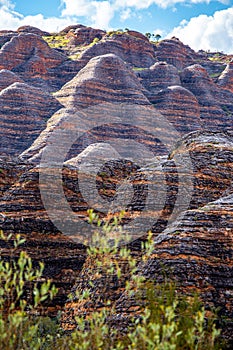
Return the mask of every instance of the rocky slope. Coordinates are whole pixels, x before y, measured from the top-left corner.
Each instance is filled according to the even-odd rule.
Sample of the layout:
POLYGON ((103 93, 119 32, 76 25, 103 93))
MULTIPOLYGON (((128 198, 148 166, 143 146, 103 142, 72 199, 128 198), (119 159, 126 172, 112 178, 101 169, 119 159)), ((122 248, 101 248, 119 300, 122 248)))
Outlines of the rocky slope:
POLYGON ((103 55, 108 53, 112 53, 120 57, 122 60, 127 62, 134 66, 139 67, 149 67, 156 61, 154 48, 152 44, 150 43, 146 37, 139 37, 133 32, 129 34, 127 33, 111 34, 106 36, 100 41, 83 52, 79 59, 82 63, 82 65, 86 64, 91 58, 96 56, 103 55))
POLYGON ((227 66, 218 79, 218 85, 224 89, 229 90, 231 92, 233 92, 232 86, 233 84, 233 61, 231 61, 227 66))
POLYGON ((232 130, 232 101, 233 95, 228 91, 219 88, 213 81, 210 77, 207 72, 202 66, 198 65, 193 65, 184 69, 181 74, 181 81, 183 86, 188 89, 197 97, 200 107, 200 114, 202 121, 204 129, 227 130, 227 129, 232 130))
MULTIPOLYGON (((16 156, 29 147, 31 144, 42 131, 45 128, 47 121, 52 114, 61 107, 58 101, 52 96, 45 91, 42 90, 21 82, 15 82, 1 91, 0 94, 0 117, 1 121, 0 128, 0 136, 1 140, 0 145, 0 149, 1 155, 12 155, 16 156)), ((14 75, 9 75, 9 73, 4 73, 5 77, 9 83, 18 78, 14 75)))
MULTIPOLYGON (((93 281, 92 299, 86 306, 76 301, 65 306, 62 320, 64 328, 69 329, 75 326, 74 315, 89 311, 107 296, 117 308, 116 320, 133 314, 137 308, 136 301, 128 298, 124 290, 127 273, 127 269, 121 282, 114 277, 109 280, 98 280, 94 274, 92 262, 87 260, 83 270, 81 270, 86 258, 85 247, 82 240, 87 230, 87 210, 94 206, 103 220, 109 219, 123 208, 126 212, 123 229, 134 238, 129 247, 138 257, 139 272, 149 279, 162 281, 161 265, 169 269, 183 291, 198 290, 208 306, 220 306, 222 315, 228 319, 233 317, 232 302, 233 289, 232 280, 232 238, 233 117, 232 63, 229 56, 203 52, 195 52, 176 38, 163 40, 157 44, 151 42, 142 34, 131 30, 108 33, 80 25, 72 25, 54 35, 30 26, 24 26, 15 31, 0 31, 0 38, 0 209, 0 228, 6 233, 22 233, 26 238, 25 248, 32 256, 35 262, 43 258, 45 264, 45 275, 53 278, 59 288, 59 294, 53 305, 49 305, 49 312, 54 315, 63 306, 72 287, 81 291, 85 288, 87 279, 93 281), (148 262, 143 264, 139 247, 147 232, 152 227, 155 249, 148 262), (56 214, 56 225, 51 221, 50 204, 56 214), (59 172, 61 187, 57 187, 56 176, 59 172), (49 179, 50 188, 46 186, 41 179, 49 179), (59 197, 58 188, 62 189, 65 197, 59 197)), ((7 259, 11 247, 0 241, 0 251, 7 259)), ((226 338, 231 338, 232 326, 228 321, 225 333, 226 338)))
POLYGON ((0 69, 4 69, 11 70, 21 76, 24 81, 47 90, 53 91, 57 89, 74 76, 75 66, 74 62, 70 61, 67 62, 67 57, 62 53, 50 48, 46 42, 38 35, 30 33, 20 32, 19 35, 15 35, 3 45, 0 51, 0 69))
MULTIPOLYGON (((206 304, 210 305, 221 306, 221 313, 230 319, 232 315, 232 252, 233 212, 232 201, 233 145, 231 136, 218 133, 206 133, 196 132, 183 139, 183 145, 179 145, 170 156, 170 160, 163 161, 163 170, 166 175, 166 191, 167 195, 163 211, 159 213, 159 217, 156 222, 157 212, 151 209, 146 213, 144 208, 143 214, 148 222, 152 216, 155 221, 153 228, 155 244, 155 250, 146 264, 139 263, 139 273, 143 273, 149 280, 160 281, 164 278, 164 272, 167 271, 179 284, 183 291, 199 290, 206 304), (183 190, 185 183, 179 182, 174 173, 174 164, 172 160, 178 154, 184 151, 185 145, 185 152, 190 152, 193 166, 193 186, 191 202, 187 210, 181 208, 187 204, 181 200, 177 218, 170 221, 175 202, 173 197, 177 197, 176 189, 183 190)), ((75 288, 81 292, 88 287, 88 282, 91 278, 93 283, 91 298, 85 305, 78 300, 67 303, 63 320, 64 327, 70 328, 75 324, 73 316, 85 312, 89 312, 93 308, 102 307, 106 300, 111 300, 116 309, 118 316, 132 315, 137 308, 137 301, 128 299, 122 291, 127 275, 118 281, 116 276, 103 276, 95 278, 92 272, 92 263, 86 261, 85 269, 79 278, 75 288), (105 280, 109 287, 103 290, 103 284, 105 280)), ((133 202, 126 213, 127 219, 131 214, 131 220, 143 208, 142 203, 145 198, 145 179, 141 180, 141 188, 136 169, 135 175, 131 177, 131 182, 135 184, 133 202)), ((131 249, 136 253, 140 246, 140 239, 131 243, 131 249)), ((112 177, 112 186, 109 180, 108 197, 112 196, 114 179, 112 177)), ((150 165, 150 169, 159 177, 159 169, 150 165)), ((126 222, 124 229, 128 233, 131 222, 126 222)), ((145 220, 142 225, 145 229, 145 220)), ((149 184, 148 177, 146 183, 149 184)))

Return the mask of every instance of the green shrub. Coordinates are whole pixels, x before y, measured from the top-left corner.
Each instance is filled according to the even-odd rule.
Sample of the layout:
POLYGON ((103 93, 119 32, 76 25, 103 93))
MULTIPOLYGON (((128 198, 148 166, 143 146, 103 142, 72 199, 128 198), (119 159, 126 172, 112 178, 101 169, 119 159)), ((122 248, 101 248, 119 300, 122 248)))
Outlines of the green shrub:
MULTIPOLYGON (((119 280, 123 278, 122 266, 127 270, 128 278, 125 282, 125 289, 127 296, 135 298, 140 308, 140 317, 133 315, 129 321, 130 326, 121 335, 116 329, 111 328, 107 320, 116 313, 112 300, 100 299, 101 304, 106 306, 86 316, 76 316, 77 329, 73 331, 68 348, 73 350, 90 349, 94 350, 127 349, 153 350, 180 349, 194 350, 217 349, 217 339, 221 332, 215 328, 215 313, 211 312, 207 321, 206 312, 198 295, 186 296, 178 293, 173 282, 166 281, 161 284, 155 284, 137 273, 137 260, 126 246, 118 247, 121 240, 121 232, 119 224, 123 217, 122 212, 118 219, 105 223, 102 227, 102 231, 93 237, 93 243, 88 250, 88 256, 89 262, 83 267, 87 270, 91 266, 96 275, 103 275, 105 282, 114 275, 119 280)), ((154 248, 151 232, 146 242, 142 243, 143 259, 145 262, 150 256, 154 248)), ((77 295, 79 300, 89 300, 93 283, 89 281, 90 288, 77 295)), ((101 227, 102 223, 94 212, 90 211, 90 223, 95 223, 97 227, 101 227)), ((102 291, 103 296, 105 291, 103 286, 102 291)))
MULTIPOLYGON (((159 284, 147 280, 137 272, 137 259, 126 245, 120 246, 122 233, 120 224, 123 219, 123 213, 104 224, 92 210, 89 213, 89 222, 100 230, 94 235, 92 243, 87 250, 88 258, 92 263, 92 268, 99 276, 104 275, 106 280, 114 275, 120 281, 124 281, 126 295, 130 298, 134 298, 139 308, 139 314, 129 316, 128 322, 129 326, 124 328, 123 333, 112 327, 109 321, 116 312, 114 301, 102 298, 103 307, 83 315, 76 315, 76 329, 69 334, 64 333, 59 324, 58 318, 54 320, 37 316, 38 307, 49 298, 53 298, 56 293, 56 289, 49 280, 39 285, 38 281, 42 276, 43 264, 38 268, 33 268, 31 259, 23 250, 17 259, 13 259, 14 251, 25 241, 17 234, 12 251, 12 258, 9 262, 1 258, 0 263, 0 341, 2 350, 30 349, 73 350, 140 350, 211 350, 219 348, 218 339, 220 332, 215 326, 215 312, 209 312, 208 317, 200 299, 197 295, 182 295, 177 289, 174 283, 169 281, 159 284), (26 295, 25 290, 29 285, 34 298, 30 301, 26 295)), ((154 247, 151 232, 146 240, 142 245, 142 260, 146 261, 150 257, 154 247)), ((82 293, 77 293, 78 300, 86 302, 91 296, 92 281, 82 293)), ((2 235, 2 239, 9 241, 11 236, 6 237, 2 235)))
MULTIPOLYGON (((33 268, 31 259, 26 252, 21 251, 17 259, 13 259, 13 252, 25 241, 17 234, 14 242, 14 246, 11 250, 12 257, 9 262, 0 256, 0 338, 1 350, 22 349, 42 349, 43 345, 49 341, 49 334, 39 336, 41 324, 43 323, 43 318, 36 316, 37 310, 41 306, 43 302, 49 298, 53 298, 57 291, 54 285, 52 285, 50 280, 44 281, 39 287, 38 282, 42 275, 44 266, 41 262, 39 268, 33 268), (32 292, 32 298, 28 297, 25 289, 29 287, 32 292)), ((6 238, 1 231, 1 238, 5 241, 10 241, 11 235, 6 238)))

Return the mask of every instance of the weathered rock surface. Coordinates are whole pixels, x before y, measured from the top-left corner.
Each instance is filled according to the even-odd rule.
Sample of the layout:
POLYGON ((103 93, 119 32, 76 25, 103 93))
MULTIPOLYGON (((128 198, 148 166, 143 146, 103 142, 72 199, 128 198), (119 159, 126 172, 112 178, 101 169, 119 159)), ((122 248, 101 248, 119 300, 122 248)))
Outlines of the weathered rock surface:
POLYGON ((184 87, 192 92, 196 97, 199 103, 200 107, 200 115, 202 123, 204 129, 215 130, 232 130, 232 114, 233 110, 232 101, 233 95, 228 91, 219 88, 213 81, 209 76, 207 72, 204 68, 196 64, 191 66, 184 69, 181 74, 181 82, 184 87))
POLYGON ((26 26, 22 26, 17 29, 17 32, 20 33, 25 33, 34 34, 40 36, 45 36, 50 35, 50 33, 39 29, 39 28, 34 27, 29 25, 24 25, 26 26))
POLYGON ((156 62, 154 47, 149 41, 136 37, 127 33, 122 34, 112 34, 114 35, 104 37, 102 40, 91 47, 85 50, 81 55, 79 59, 82 68, 91 58, 97 56, 112 53, 120 57, 124 61, 136 67, 149 67, 156 62))
MULTIPOLYGON (((222 312, 229 317, 232 317, 232 304, 229 300, 233 297, 232 272, 232 244, 233 220, 232 193, 224 198, 224 193, 232 186, 233 144, 231 136, 219 133, 196 132, 183 139, 182 143, 174 152, 180 153, 189 152, 193 165, 193 185, 190 209, 182 213, 182 202, 181 207, 182 215, 168 225, 167 221, 173 210, 177 195, 177 188, 181 189, 185 184, 182 179, 178 180, 172 160, 162 162, 163 171, 166 175, 166 186, 167 196, 165 205, 159 219, 153 228, 156 245, 153 253, 147 264, 139 263, 139 271, 144 274, 150 279, 161 281, 164 276, 164 266, 172 271, 172 275, 180 284, 184 291, 199 290, 205 302, 210 305, 222 306, 222 312)), ((66 328, 71 328, 75 326, 74 318, 75 314, 89 313, 93 308, 101 308, 107 300, 111 300, 112 305, 116 305, 118 314, 132 314, 136 308, 136 301, 129 300, 122 292, 128 273, 120 280, 115 275, 95 277, 93 273, 94 263, 87 260, 84 269, 79 277, 75 288, 80 292, 89 287, 88 281, 93 281, 91 299, 81 303, 78 299, 71 302, 67 302, 62 325, 66 328), (107 285, 106 290, 103 286, 107 285)), ((131 177, 131 182, 137 184, 133 190, 139 194, 140 180, 138 181, 137 172, 131 177)), ((131 249, 136 251, 140 245, 141 238, 131 244, 131 249)), ((134 202, 133 210, 138 214, 143 208, 136 207, 134 202)), ((156 216, 152 209, 148 213, 148 219, 156 216)), ((153 171, 159 175, 159 168, 155 166, 153 171)), ((145 188, 149 180, 144 178, 143 183, 145 188)), ((123 229, 127 230, 127 226, 131 222, 127 222, 123 229)), ((141 192, 141 204, 143 201, 143 192, 141 192)), ((174 153, 169 158, 176 157, 174 153)), ((104 180, 110 180, 110 176, 104 180)))
MULTIPOLYGON (((38 266, 39 262, 44 262, 44 271, 42 279, 37 281, 39 284, 44 282, 44 278, 49 278, 55 284, 58 289, 58 292, 53 301, 46 302, 44 313, 52 317, 56 317, 58 312, 62 310, 66 301, 68 295, 71 291, 72 287, 82 268, 86 255, 84 246, 80 244, 76 244, 62 235, 53 235, 49 234, 45 235, 41 234, 31 234, 26 236, 22 235, 26 242, 17 249, 14 249, 13 242, 14 235, 11 240, 7 242, 0 240, 0 250, 1 256, 5 259, 9 259, 9 252, 11 252, 11 258, 18 258, 19 254, 21 250, 26 251, 32 259, 34 266, 38 266)), ((31 298, 31 294, 28 290, 28 298, 31 298)), ((0 216, 0 222, 1 220, 1 214, 0 216)))
MULTIPOLYGON (((6 191, 17 181, 22 173, 26 171, 27 168, 25 164, 21 162, 16 158, 0 156, 0 199, 6 191)), ((0 214, 0 221, 4 218, 4 214, 0 214)))
POLYGON ((188 90, 180 86, 170 86, 160 91, 155 95, 153 97, 151 96, 150 100, 158 111, 171 123, 175 126, 177 131, 183 135, 189 132, 197 130, 202 128, 202 122, 200 118, 200 108, 197 100, 195 96, 188 90))
MULTIPOLYGON (((81 132, 79 139, 73 146, 69 153, 68 159, 75 156, 91 143, 100 142, 108 142, 109 139, 124 139, 127 133, 127 138, 140 140, 143 144, 151 146, 158 150, 164 152, 164 146, 151 132, 156 131, 156 120, 152 119, 157 117, 157 123, 159 123, 159 118, 158 114, 143 93, 145 90, 132 71, 128 69, 124 62, 118 57, 112 54, 108 54, 91 59, 86 67, 81 70, 74 79, 67 83, 55 96, 66 108, 59 111, 52 117, 48 123, 47 127, 35 142, 22 156, 25 159, 39 159, 40 154, 52 132, 62 130, 64 127, 70 130, 70 136, 77 131, 81 132)), ((164 138, 169 144, 171 137, 169 131, 164 129, 164 138)))
POLYGON ((195 60, 196 57, 197 59, 197 54, 187 45, 185 45, 178 39, 174 37, 172 39, 168 39, 161 41, 158 45, 156 53, 156 56, 159 61, 165 61, 168 63, 173 65, 179 70, 183 69, 183 68, 188 66, 194 64, 195 60))
POLYGON ((125 63, 117 56, 113 54, 107 54, 105 55, 99 56, 92 58, 84 68, 70 81, 62 87, 62 89, 55 94, 56 98, 66 107, 87 107, 92 105, 106 102, 110 102, 114 103, 116 101, 120 103, 125 102, 125 103, 150 104, 143 94, 144 90, 134 73, 126 67, 125 63))
POLYGON ((85 28, 85 26, 81 24, 78 24, 74 25, 70 25, 66 27, 59 32, 59 34, 68 34, 66 33, 70 32, 70 30, 74 30, 82 28, 85 28))
MULTIPOLYGON (((146 278, 161 281, 164 275, 164 266, 172 272, 172 278, 176 279, 182 291, 187 292, 198 290, 207 305, 221 306, 221 314, 232 318, 232 283, 232 203, 232 195, 219 200, 212 204, 207 203, 220 196, 232 185, 232 159, 233 153, 232 140, 230 136, 217 133, 198 133, 188 136, 183 142, 193 162, 194 168, 194 190, 191 206, 196 209, 187 211, 184 217, 171 224, 166 229, 166 217, 160 219, 165 220, 164 225, 157 223, 155 239, 157 243, 153 254, 146 265, 139 264, 140 273, 146 274, 146 278)), ((93 308, 101 308, 107 299, 112 301, 112 305, 116 305, 118 315, 127 315, 132 316, 137 308, 137 301, 130 299, 123 292, 127 278, 127 266, 124 267, 124 274, 120 282, 115 275, 98 278, 94 276, 94 262, 87 259, 84 270, 80 271, 84 258, 78 267, 73 266, 69 274, 73 277, 69 283, 61 281, 62 291, 57 304, 60 308, 64 302, 64 291, 70 291, 72 283, 76 280, 75 290, 81 291, 88 287, 87 281, 92 281, 92 299, 86 304, 77 300, 67 303, 63 315, 62 322, 64 329, 72 329, 75 325, 74 315, 90 313, 93 308)), ((20 181, 8 191, 1 202, 0 211, 4 212, 5 218, 1 226, 7 232, 24 232, 30 235, 33 232, 56 232, 50 222, 41 202, 38 185, 38 169, 33 169, 21 177, 20 181)), ((68 201, 72 208, 80 218, 84 218, 88 207, 78 190, 78 181, 77 165, 82 159, 84 154, 73 160, 68 161, 63 173, 64 188, 68 201)), ((170 156, 171 160, 164 163, 164 171, 167 176, 168 195, 164 214, 174 207, 174 192, 177 182, 172 161, 176 152, 184 152, 182 144, 170 156)), ((48 259, 45 255, 45 261, 51 269, 47 271, 49 277, 52 271, 54 275, 60 277, 64 272, 59 270, 54 259, 48 259)), ((110 186, 108 196, 112 197, 114 193, 114 188, 110 186)), ((73 255, 65 260, 65 270, 73 255)), ((225 332, 229 335, 231 331, 226 327, 225 332)), ((132 244, 132 249, 137 248, 137 244, 132 244)), ((148 216, 154 216, 151 211, 148 216)), ((101 156, 101 152, 94 155, 101 156)), ((47 250, 51 255, 51 249, 47 250)), ((138 186, 134 191, 138 191, 138 186)))
MULTIPOLYGON (((51 95, 37 88, 28 85, 24 83, 14 83, 0 92, 0 118, 1 122, 0 127, 0 151, 1 155, 18 155, 23 151, 28 148, 45 127, 48 119, 53 113, 61 107, 58 101, 51 95)), ((13 80, 15 77, 13 74, 13 80)))
POLYGON ((136 70, 135 72, 141 83, 149 92, 148 97, 150 101, 156 93, 157 94, 160 90, 165 89, 169 86, 175 85, 179 85, 181 84, 179 74, 177 68, 176 68, 172 65, 168 64, 165 62, 157 62, 149 68, 147 69, 140 70, 136 70))
MULTIPOLYGON (((97 279, 94 262, 89 259, 81 270, 85 260, 85 247, 81 244, 87 225, 73 232, 72 225, 87 222, 87 210, 96 205, 107 205, 112 211, 105 211, 100 215, 103 220, 108 219, 124 207, 126 215, 123 221, 125 233, 135 228, 135 218, 144 215, 144 221, 136 222, 139 236, 129 245, 139 262, 139 272, 149 278, 161 282, 163 275, 161 266, 166 267, 184 292, 199 291, 207 305, 220 306, 222 315, 228 318, 233 316, 232 254, 233 214, 232 200, 233 144, 232 118, 233 114, 232 62, 219 77, 229 56, 219 61, 207 53, 196 53, 175 38, 162 41, 156 46, 140 33, 134 31, 108 34, 78 24, 64 29, 61 34, 74 39, 74 45, 87 45, 97 36, 101 40, 84 51, 76 61, 69 60, 62 50, 51 49, 40 36, 50 34, 29 26, 20 27, 17 32, 5 31, 0 32, 0 94, 0 228, 7 233, 23 233, 26 238, 25 248, 36 263, 42 259, 45 263, 45 276, 52 277, 59 288, 59 293, 53 305, 48 305, 49 313, 56 316, 57 309, 61 309, 72 286, 80 291, 87 287, 87 281, 93 281, 92 299, 86 304, 76 300, 72 303, 67 303, 62 321, 65 329, 72 329, 75 325, 74 315, 92 312, 93 307, 102 308, 107 298, 117 307, 118 317, 132 316, 137 308, 137 301, 128 298, 124 290, 129 268, 124 265, 124 273, 121 281, 114 275, 97 279), (146 264, 141 261, 140 243, 145 239, 145 223, 150 223, 156 244, 153 254, 146 264), (62 187, 72 215, 66 215, 62 203, 57 196, 57 184, 54 177, 62 168, 62 187), (48 202, 42 201, 41 189, 48 190, 40 177, 49 176, 51 181, 48 202), (57 227, 51 222, 47 208, 49 203, 54 205, 59 223, 57 227), (148 198, 149 192, 154 184, 158 191, 148 198), (35 165, 40 162, 43 150, 47 158, 42 158, 42 167, 35 165), (70 230, 67 237, 62 228, 70 230), (156 205, 162 197, 162 207, 156 205), (45 91, 56 92, 54 97, 45 91), (20 159, 11 157, 20 155, 20 159), (56 148, 51 147, 54 141, 56 148)), ((0 251, 7 259, 10 247, 0 241, 0 251)), ((233 330, 227 326, 226 333, 230 337, 233 330)))
POLYGON ((1 31, 0 32, 0 47, 1 47, 6 43, 11 40, 15 35, 16 37, 18 33, 13 31, 9 31, 3 30, 1 31))
POLYGON ((43 63, 46 68, 51 68, 63 62, 64 58, 62 54, 50 48, 49 47, 46 42, 37 35, 33 34, 21 34, 16 37, 12 38, 10 42, 3 46, 0 52, 1 68, 10 70, 14 69, 16 71, 29 59, 36 55, 43 58, 43 63))
POLYGON ((127 30, 126 32, 127 34, 135 37, 146 41, 148 42, 149 40, 146 36, 139 32, 134 30, 127 30))
MULTIPOLYGON (((153 252, 149 259, 146 263, 140 263, 138 267, 139 274, 145 275, 146 279, 158 283, 164 281, 164 274, 166 271, 166 277, 175 280, 180 290, 189 295, 194 292, 198 292, 207 307, 218 306, 220 317, 229 320, 224 322, 223 333, 227 339, 232 339, 233 295, 233 268, 232 264, 233 260, 233 196, 231 194, 207 205, 199 209, 186 211, 184 215, 171 225, 159 236, 155 240, 156 244, 153 252)), ((125 292, 116 302, 116 311, 117 315, 132 316, 138 308, 138 302, 133 298, 129 298, 125 292)))
POLYGON ((17 82, 22 83, 24 82, 21 78, 14 73, 8 70, 4 69, 3 68, 0 72, 0 91, 1 91, 6 88, 12 84, 17 82))
POLYGON ((50 48, 46 42, 39 36, 34 34, 28 34, 22 33, 21 35, 15 36, 0 49, 0 69, 4 69, 11 70, 19 75, 24 81, 47 90, 56 90, 75 75, 76 68, 75 67, 75 62, 67 61, 67 57, 56 50, 50 48))
POLYGON ((229 63, 218 79, 218 85, 222 88, 228 90, 233 93, 233 61, 229 63))
POLYGON ((79 27, 81 28, 71 29, 69 30, 66 36, 70 39, 69 41, 69 45, 77 46, 80 45, 88 45, 92 43, 95 38, 99 39, 99 40, 107 33, 104 31, 99 29, 95 29, 90 27, 79 27))

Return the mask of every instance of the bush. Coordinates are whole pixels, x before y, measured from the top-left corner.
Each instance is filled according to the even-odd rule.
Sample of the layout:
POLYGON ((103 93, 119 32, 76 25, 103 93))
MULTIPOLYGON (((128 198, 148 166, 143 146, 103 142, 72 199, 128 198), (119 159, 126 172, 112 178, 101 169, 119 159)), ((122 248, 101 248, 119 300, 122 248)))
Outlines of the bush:
MULTIPOLYGON (((123 218, 123 214, 104 224, 100 220, 93 212, 89 211, 90 223, 102 228, 93 238, 93 243, 87 250, 87 260, 92 261, 92 268, 99 276, 104 275, 106 280, 114 275, 119 281, 123 280, 127 297, 135 299, 140 311, 137 316, 133 315, 127 320, 128 325, 123 332, 111 326, 111 318, 116 314, 113 301, 103 297, 103 307, 87 314, 75 316, 76 327, 70 334, 66 334, 60 327, 58 318, 54 320, 38 316, 38 307, 49 298, 53 298, 56 293, 56 289, 48 279, 39 286, 38 281, 41 277, 43 272, 43 264, 38 268, 33 268, 31 259, 23 250, 15 261, 12 256, 11 261, 0 260, 0 341, 2 350, 30 349, 73 350, 111 350, 131 350, 135 349, 146 350, 176 350, 183 349, 192 350, 219 349, 218 340, 220 332, 215 326, 215 313, 213 312, 208 315, 197 295, 187 296, 178 293, 175 284, 169 280, 159 285, 147 280, 137 273, 137 260, 126 246, 118 247, 121 240, 121 230, 119 224, 123 218), (33 296, 30 302, 24 290, 30 286, 33 296), (127 275, 125 280, 125 270, 127 275)), ((149 233, 147 241, 142 244, 143 256, 144 260, 148 259, 153 249, 152 235, 149 233)), ((92 283, 90 280, 90 287, 74 296, 80 302, 90 299, 92 283)), ((25 241, 17 234, 12 251, 25 241)), ((1 235, 3 240, 8 240, 12 238, 1 235)))
MULTIPOLYGON (((43 335, 40 334, 41 323, 45 322, 43 318, 36 316, 37 310, 47 298, 53 298, 57 291, 54 285, 52 285, 50 280, 45 281, 38 287, 38 282, 42 275, 44 266, 41 262, 39 268, 33 268, 31 259, 26 252, 22 251, 17 259, 13 259, 13 252, 25 241, 17 234, 14 243, 14 247, 11 251, 12 257, 10 261, 6 261, 3 257, 0 257, 0 336, 1 350, 22 349, 42 349, 44 344, 48 342, 49 334, 43 335), (26 290, 28 287, 32 292, 32 298, 28 297, 26 290)), ((6 238, 1 231, 1 239, 5 241, 10 241, 11 235, 6 238)))

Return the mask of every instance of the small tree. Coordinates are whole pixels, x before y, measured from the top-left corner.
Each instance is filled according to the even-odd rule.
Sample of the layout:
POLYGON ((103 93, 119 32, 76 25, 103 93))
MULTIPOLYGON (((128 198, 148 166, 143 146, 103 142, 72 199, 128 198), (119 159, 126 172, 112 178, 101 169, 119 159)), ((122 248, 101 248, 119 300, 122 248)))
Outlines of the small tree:
POLYGON ((158 34, 154 35, 154 36, 156 40, 157 43, 161 38, 161 35, 159 34, 158 34))

